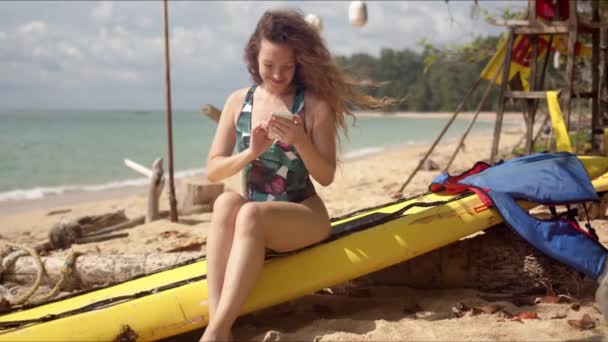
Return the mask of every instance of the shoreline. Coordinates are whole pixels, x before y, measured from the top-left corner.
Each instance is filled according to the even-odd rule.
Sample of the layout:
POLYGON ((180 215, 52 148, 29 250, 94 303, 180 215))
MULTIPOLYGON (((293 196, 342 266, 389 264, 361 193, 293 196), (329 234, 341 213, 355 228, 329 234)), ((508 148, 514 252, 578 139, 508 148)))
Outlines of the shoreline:
MULTIPOLYGON (((147 181, 109 187, 96 190, 86 190, 87 187, 95 188, 117 183, 121 180, 98 184, 86 184, 77 189, 70 189, 66 186, 67 190, 59 193, 49 193, 37 198, 25 198, 0 200, 0 216, 13 215, 29 211, 42 210, 52 210, 59 207, 89 202, 110 200, 130 196, 146 196, 147 186, 147 181)), ((376 146, 367 146, 351 151, 343 153, 341 163, 349 163, 404 149, 427 150, 438 135, 434 135, 431 141, 382 145, 376 146)), ((354 113, 356 117, 388 117, 411 118, 429 118, 446 119, 452 116, 452 112, 407 112, 381 113, 361 111, 354 113)), ((501 141, 505 141, 504 136, 514 134, 520 134, 525 127, 519 112, 508 112, 504 117, 501 141)), ((176 189, 181 181, 191 178, 204 176, 204 167, 196 170, 176 171, 176 173, 185 172, 186 175, 175 177, 176 189)), ((490 132, 477 132, 473 131, 468 135, 467 140, 481 138, 489 141, 493 138, 490 132)), ((493 122, 496 116, 495 112, 480 112, 477 120, 483 122, 493 122)), ((457 137, 448 138, 444 136, 437 148, 442 146, 453 145, 458 141, 457 137)), ((458 118, 468 120, 472 119, 474 112, 460 112, 458 118)), ((56 188, 54 187, 37 187, 25 190, 21 189, 6 191, 29 191, 44 188, 56 188)), ((228 181, 229 184, 234 184, 234 181, 228 181)), ((57 189, 63 188, 58 185, 57 189)), ((167 184, 164 191, 168 189, 167 184)))
MULTIPOLYGON (((68 190, 64 192, 47 194, 37 198, 8 199, 0 201, 0 216, 9 216, 31 211, 41 211, 60 210, 61 207, 99 201, 103 201, 135 196, 146 196, 148 184, 144 183, 136 185, 124 185, 97 190, 88 190, 84 189, 68 190)), ((407 149, 418 150, 423 149, 426 153, 432 142, 417 142, 363 147, 357 150, 347 152, 342 156, 341 163, 347 164, 407 149)), ((380 114, 361 112, 355 114, 360 117, 393 116, 405 118, 426 118, 430 116, 434 118, 443 118, 452 113, 409 113, 401 112, 393 114, 380 114)), ((512 116, 505 119, 505 123, 514 127, 503 131, 501 142, 504 135, 510 135, 520 131, 523 126, 521 119, 512 116)), ((180 183, 188 179, 204 176, 204 167, 201 171, 191 175, 192 170, 188 170, 190 174, 174 178, 177 190, 180 183)), ((485 139, 489 141, 493 138, 490 133, 471 132, 466 140, 477 139, 485 139)), ((442 146, 456 145, 457 137, 448 138, 444 136, 435 150, 442 146)), ((480 113, 478 120, 488 121, 493 120, 495 113, 489 112, 480 113)), ((235 184, 234 180, 227 179, 224 183, 228 183, 228 187, 235 184)), ((472 118, 473 113, 460 113, 466 118, 472 118)), ((167 191, 168 187, 167 183, 163 191, 167 191)), ((91 184, 92 188, 100 184, 91 184)), ((108 182, 111 184, 116 182, 108 182)))

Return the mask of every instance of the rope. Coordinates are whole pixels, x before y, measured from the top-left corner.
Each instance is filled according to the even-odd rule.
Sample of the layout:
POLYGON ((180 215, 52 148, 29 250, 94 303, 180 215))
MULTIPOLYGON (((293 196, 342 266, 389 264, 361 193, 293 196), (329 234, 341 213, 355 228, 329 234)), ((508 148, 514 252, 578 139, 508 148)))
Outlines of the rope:
MULTIPOLYGON (((11 253, 3 260, 0 266, 0 274, 13 265, 19 257, 29 254, 32 258, 37 267, 38 272, 34 283, 28 291, 27 293, 16 299, 10 301, 11 306, 24 304, 30 300, 41 284, 43 275, 47 272, 38 254, 32 249, 28 247, 9 242, 1 242, 1 244, 20 250, 11 253)), ((81 252, 71 251, 61 268, 60 277, 58 281, 50 292, 36 299, 33 303, 38 304, 56 296, 57 295, 67 279, 74 273, 77 257, 83 254, 81 252)))
POLYGON ((23 304, 28 301, 33 294, 34 294, 41 284, 42 278, 45 272, 45 269, 40 258, 36 252, 32 249, 26 246, 21 245, 10 242, 3 241, 2 244, 6 245, 15 249, 19 249, 21 250, 10 254, 2 263, 3 271, 12 265, 20 257, 25 255, 26 253, 30 255, 34 261, 37 267, 37 273, 36 278, 34 283, 26 293, 11 302, 11 306, 23 304))
POLYGON ((37 304, 45 301, 56 296, 58 294, 64 283, 74 272, 77 257, 83 254, 83 253, 75 251, 71 251, 71 252, 68 256, 64 262, 63 266, 61 268, 61 272, 60 277, 58 281, 52 290, 48 294, 44 295, 37 299, 34 303, 37 304))

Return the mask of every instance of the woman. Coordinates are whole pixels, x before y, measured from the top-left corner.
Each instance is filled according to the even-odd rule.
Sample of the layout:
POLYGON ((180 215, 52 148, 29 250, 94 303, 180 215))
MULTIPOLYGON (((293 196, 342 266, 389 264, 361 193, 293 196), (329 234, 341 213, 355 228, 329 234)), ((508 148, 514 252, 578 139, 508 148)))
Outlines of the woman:
POLYGON ((216 200, 207 245, 207 275, 210 321, 201 340, 229 340, 231 327, 262 270, 266 248, 279 252, 296 250, 318 242, 330 235, 330 219, 324 203, 316 193, 310 177, 323 186, 332 184, 336 168, 336 144, 338 127, 346 130, 345 117, 352 107, 378 108, 389 102, 357 93, 353 87, 361 84, 346 76, 335 64, 322 38, 303 18, 300 12, 290 10, 267 11, 261 18, 245 49, 245 61, 255 84, 251 87, 238 90, 231 94, 226 101, 208 157, 206 167, 207 177, 212 181, 222 180, 243 170, 245 194, 225 192, 216 200), (289 112, 296 114, 290 119, 271 115, 272 112, 289 112), (231 155, 236 143, 238 153, 231 155))

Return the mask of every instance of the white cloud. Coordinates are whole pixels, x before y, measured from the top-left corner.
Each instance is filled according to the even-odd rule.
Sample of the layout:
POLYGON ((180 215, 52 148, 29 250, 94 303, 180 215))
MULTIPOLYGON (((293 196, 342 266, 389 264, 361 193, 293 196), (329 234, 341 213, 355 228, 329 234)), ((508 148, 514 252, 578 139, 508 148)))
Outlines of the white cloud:
POLYGON ((17 30, 19 33, 28 35, 31 34, 42 34, 46 33, 48 26, 46 22, 38 20, 33 20, 35 21, 30 21, 18 27, 17 30))
POLYGON ((114 6, 113 2, 109 1, 99 1, 101 2, 97 2, 95 7, 91 15, 94 19, 103 20, 105 20, 111 18, 113 14, 113 10, 114 6))
MULTIPOLYGON (((10 94, 23 93, 23 96, 10 96, 8 92, 0 92, 0 103, 11 106, 28 106, 33 102, 20 102, 32 89, 69 98, 75 90, 91 96, 82 96, 93 106, 106 106, 102 98, 122 98, 124 103, 112 103, 114 107, 142 105, 139 101, 150 91, 163 93, 164 79, 162 2, 157 1, 98 2, 13 2, 4 4, 0 17, 0 86, 10 87, 10 94)), ((267 1, 263 2, 235 1, 179 1, 169 3, 172 80, 176 96, 175 106, 181 107, 198 107, 202 101, 221 104, 228 93, 235 88, 247 85, 249 78, 243 65, 243 48, 261 14, 269 8, 292 7, 300 8, 304 14, 317 13, 323 21, 323 35, 332 53, 345 54, 360 52, 378 55, 382 48, 419 50, 418 42, 424 37, 435 44, 461 43, 479 34, 490 32, 500 33, 500 28, 492 28, 481 20, 471 21, 468 14, 472 2, 449 2, 449 8, 443 1, 427 2, 394 2, 368 1, 369 21, 365 28, 352 27, 348 20, 348 2, 302 1, 267 1), (180 104, 179 98, 189 100, 180 104)), ((496 9, 494 1, 480 5, 496 9)))

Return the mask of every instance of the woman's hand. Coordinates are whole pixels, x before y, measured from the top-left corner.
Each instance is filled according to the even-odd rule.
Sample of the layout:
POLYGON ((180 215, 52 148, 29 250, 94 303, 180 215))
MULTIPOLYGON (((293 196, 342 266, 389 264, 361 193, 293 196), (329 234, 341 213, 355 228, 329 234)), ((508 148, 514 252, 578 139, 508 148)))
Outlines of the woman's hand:
POLYGON ((249 149, 254 158, 256 158, 267 150, 272 144, 273 140, 268 138, 268 122, 261 122, 254 128, 252 130, 250 141, 249 149))
POLYGON ((292 145, 296 145, 301 144, 304 140, 308 138, 304 129, 304 125, 300 116, 296 115, 290 120, 275 116, 271 118, 269 126, 272 130, 272 132, 276 134, 282 142, 292 145))

